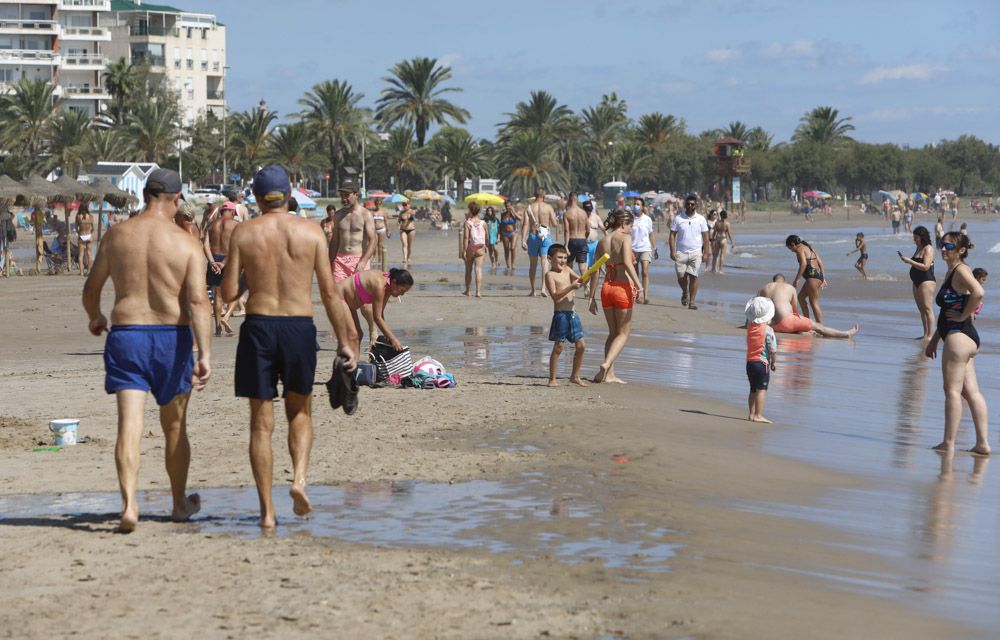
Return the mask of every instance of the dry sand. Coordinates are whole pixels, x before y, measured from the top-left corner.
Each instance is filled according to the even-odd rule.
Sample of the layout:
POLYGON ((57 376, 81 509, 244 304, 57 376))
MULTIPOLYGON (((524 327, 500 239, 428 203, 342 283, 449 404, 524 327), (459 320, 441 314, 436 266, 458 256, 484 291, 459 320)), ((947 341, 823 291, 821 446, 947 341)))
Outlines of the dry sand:
MULTIPOLYGON (((522 638, 537 637, 776 638, 913 638, 974 637, 970 630, 815 576, 831 566, 880 571, 870 556, 848 550, 865 542, 800 521, 755 514, 738 507, 755 502, 807 504, 832 487, 853 486, 852 478, 762 453, 759 440, 766 427, 745 422, 742 387, 731 404, 638 384, 547 389, 541 377, 499 377, 482 369, 457 369, 459 388, 445 391, 363 390, 360 412, 351 419, 329 409, 325 389, 316 387, 311 484, 334 485, 367 481, 456 482, 484 479, 520 483, 530 472, 546 479, 541 499, 554 501, 551 516, 486 526, 516 549, 531 549, 541 532, 586 537, 579 518, 564 517, 579 502, 599 506, 601 521, 625 530, 639 524, 667 529, 666 542, 679 545, 665 572, 607 567, 595 560, 572 563, 554 554, 458 549, 455 545, 382 547, 306 535, 244 538, 206 533, 197 526, 168 523, 161 513, 145 513, 136 534, 114 535, 115 513, 60 516, 59 508, 35 518, 0 518, 0 637, 251 637, 522 638)), ((115 492, 115 407, 103 390, 102 341, 87 334, 78 275, 1 280, 0 326, 4 326, 0 424, 0 494, 115 492), (47 420, 77 415, 87 443, 53 453, 30 450, 48 441, 47 420)), ((192 444, 191 489, 253 485, 247 457, 247 407, 231 390, 236 338, 213 340, 213 381, 191 400, 188 425, 192 444)), ((552 311, 548 300, 526 298, 526 256, 519 254, 519 277, 489 276, 487 281, 511 286, 474 301, 451 291, 414 291, 386 312, 393 330, 535 324, 547 326, 552 311)), ((461 273, 424 270, 418 265, 453 263, 457 238, 420 227, 415 246, 417 282, 457 283, 461 273)), ((165 491, 167 483, 154 403, 149 402, 139 490, 165 491)), ((691 312, 668 300, 637 309, 636 329, 691 330, 691 312)), ((291 473, 281 418, 274 438, 276 494, 286 492, 291 473)), ((738 329, 704 309, 697 313, 697 331, 736 334, 738 329)), ((605 333, 601 319, 584 314, 594 350, 605 333)), ((326 379, 333 352, 323 351, 317 379, 326 379)), ((389 242, 391 258, 400 254, 396 235, 389 242)), ((212 516, 213 504, 206 500, 200 518, 212 516)))

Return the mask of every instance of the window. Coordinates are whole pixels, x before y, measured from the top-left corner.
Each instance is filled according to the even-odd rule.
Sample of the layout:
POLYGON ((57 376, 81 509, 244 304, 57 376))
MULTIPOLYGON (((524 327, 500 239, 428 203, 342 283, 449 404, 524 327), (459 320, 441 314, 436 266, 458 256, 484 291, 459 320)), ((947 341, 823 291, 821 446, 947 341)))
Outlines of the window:
POLYGON ((32 10, 28 10, 28 19, 33 21, 37 21, 50 20, 51 18, 46 11, 32 10))
POLYGON ((192 38, 192 33, 193 29, 190 27, 189 26, 186 30, 186 36, 188 39, 192 38))
POLYGON ((69 20, 68 25, 74 27, 92 27, 90 15, 86 14, 81 15, 71 14, 68 19, 69 20))
POLYGON ((201 31, 201 38, 203 39, 207 39, 207 35, 208 29, 206 28, 202 28, 201 31))
POLYGON ((0 67, 0 82, 5 83, 11 83, 16 81, 15 69, 0 67))

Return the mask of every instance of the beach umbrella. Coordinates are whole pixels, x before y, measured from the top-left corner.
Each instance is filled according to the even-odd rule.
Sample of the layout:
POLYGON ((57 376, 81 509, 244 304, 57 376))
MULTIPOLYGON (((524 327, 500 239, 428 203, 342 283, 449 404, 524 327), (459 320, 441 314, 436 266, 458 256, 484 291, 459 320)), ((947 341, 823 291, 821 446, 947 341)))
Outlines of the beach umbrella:
POLYGON ((578 197, 578 201, 581 203, 586 202, 590 200, 590 197, 586 194, 579 194, 578 197))
POLYGON ((408 203, 410 199, 400 194, 396 193, 391 195, 384 199, 384 202, 391 203, 408 203))
POLYGON ((455 199, 448 195, 447 195, 442 196, 442 197, 444 201, 452 205, 456 203, 455 199))
POLYGON ((656 196, 655 202, 660 203, 668 203, 672 202, 679 201, 679 198, 670 193, 661 193, 656 196))
POLYGON ((21 191, 21 186, 18 182, 6 175, 0 176, 0 208, 7 209, 13 205, 21 191))
POLYGON ((544 199, 548 201, 554 202, 562 199, 562 196, 561 196, 557 194, 546 194, 544 199))
MULTIPOLYGON (((60 194, 53 200, 63 204, 65 227, 68 233, 70 228, 69 217, 71 207, 70 204, 78 201, 85 202, 97 199, 97 193, 89 186, 63 174, 51 184, 60 194)), ((65 271, 70 272, 71 260, 70 242, 67 242, 65 248, 66 256, 65 271)))
POLYGON ((644 199, 654 199, 659 195, 658 192, 650 190, 640 195, 644 199))
MULTIPOLYGON (((122 190, 113 184, 106 178, 100 178, 89 185, 99 199, 117 209, 123 209, 128 205, 133 196, 130 192, 122 190)), ((98 217, 98 229, 97 242, 100 243, 102 237, 104 217, 103 214, 98 217)))
POLYGON ((911 194, 911 196, 914 200, 926 200, 930 198, 925 193, 919 192, 915 192, 911 194))
POLYGON ((892 202, 896 203, 897 199, 891 192, 882 190, 878 190, 872 192, 871 196, 873 201, 880 202, 885 198, 889 198, 892 202))
POLYGON ((637 198, 642 197, 642 194, 638 192, 634 191, 625 191, 627 192, 623 193, 623 197, 630 198, 637 198))
POLYGON ((392 194, 386 192, 381 190, 377 190, 368 192, 367 197, 374 199, 379 199, 384 200, 389 198, 392 194))
POLYGON ((813 191, 804 192, 802 195, 807 198, 830 198, 832 197, 829 193, 822 191, 815 190, 813 191))
POLYGON ((908 199, 909 197, 907 193, 903 191, 899 190, 891 190, 890 193, 894 196, 897 201, 901 200, 904 201, 908 199))
POLYGON ((415 192, 410 195, 411 199, 420 200, 438 201, 443 199, 443 197, 435 191, 427 189, 415 192))
POLYGON ((501 205, 504 203, 504 199, 497 195, 491 193, 479 192, 465 197, 464 202, 468 204, 474 202, 482 206, 492 206, 501 205))

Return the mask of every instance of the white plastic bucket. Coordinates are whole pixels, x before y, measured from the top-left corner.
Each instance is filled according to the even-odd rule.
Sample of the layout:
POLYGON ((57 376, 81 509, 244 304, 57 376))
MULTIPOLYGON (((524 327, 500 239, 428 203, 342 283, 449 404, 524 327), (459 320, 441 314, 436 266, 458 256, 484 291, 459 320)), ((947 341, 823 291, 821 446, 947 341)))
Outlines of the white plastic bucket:
POLYGON ((50 421, 49 428, 55 436, 54 444, 58 446, 73 445, 77 444, 77 435, 79 419, 59 419, 50 421))

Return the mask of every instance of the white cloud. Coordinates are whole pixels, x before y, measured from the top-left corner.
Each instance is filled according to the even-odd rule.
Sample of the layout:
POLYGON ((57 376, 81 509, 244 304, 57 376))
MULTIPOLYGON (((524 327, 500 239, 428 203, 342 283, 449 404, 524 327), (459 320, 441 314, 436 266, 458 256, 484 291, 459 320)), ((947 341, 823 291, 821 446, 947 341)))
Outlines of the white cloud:
POLYGON ((721 48, 708 51, 704 57, 705 61, 712 63, 721 63, 730 61, 740 56, 740 50, 735 48, 721 48))
POLYGON ((773 42, 769 45, 763 48, 760 53, 764 56, 770 58, 812 58, 816 56, 818 52, 816 46, 812 41, 804 40, 798 40, 785 45, 778 42, 773 42))
POLYGON ((454 69, 462 59, 462 55, 459 53, 448 53, 441 56, 437 59, 438 64, 443 67, 451 67, 454 69))
POLYGON ((867 72, 860 80, 860 84, 878 84, 886 81, 901 80, 927 80, 935 74, 947 70, 943 65, 921 64, 903 65, 892 67, 877 67, 867 72))

